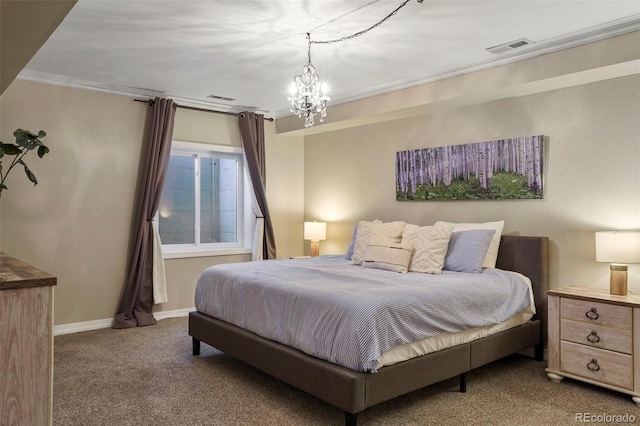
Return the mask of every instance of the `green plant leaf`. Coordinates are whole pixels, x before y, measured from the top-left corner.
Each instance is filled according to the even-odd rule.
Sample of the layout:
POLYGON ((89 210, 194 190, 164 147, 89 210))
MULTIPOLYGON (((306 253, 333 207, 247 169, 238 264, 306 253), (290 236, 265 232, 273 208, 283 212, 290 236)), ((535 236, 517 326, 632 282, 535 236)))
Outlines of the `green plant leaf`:
POLYGON ((14 137, 16 137, 16 139, 24 139, 28 140, 32 139, 36 139, 38 136, 29 131, 22 129, 19 128, 14 131, 14 137))
POLYGON ((40 138, 42 138, 46 136, 46 132, 42 130, 41 129, 38 133, 37 137, 40 138))
POLYGON ((30 141, 29 139, 21 138, 16 138, 16 143, 17 145, 27 149, 28 151, 33 144, 30 141))
POLYGON ((0 143, 0 145, 5 155, 16 155, 21 153, 22 152, 21 148, 13 144, 10 144, 0 143))
POLYGON ((16 139, 27 139, 27 136, 29 132, 19 128, 15 130, 13 134, 16 139))
POLYGON ((44 145, 40 145, 38 149, 38 154, 39 158, 41 158, 50 151, 48 147, 44 145))
POLYGON ((16 129, 14 132, 14 136, 16 139, 16 143, 20 145, 20 146, 24 146, 29 143, 30 138, 28 137, 31 133, 22 129, 16 129))
POLYGON ((24 169, 27 176, 30 181, 34 183, 34 187, 38 183, 36 177, 33 173, 28 167, 22 160, 18 161, 24 166, 24 169))
POLYGON ((30 150, 34 149, 37 145, 36 141, 37 141, 38 136, 28 131, 22 129, 18 129, 13 133, 16 138, 16 144, 30 150))

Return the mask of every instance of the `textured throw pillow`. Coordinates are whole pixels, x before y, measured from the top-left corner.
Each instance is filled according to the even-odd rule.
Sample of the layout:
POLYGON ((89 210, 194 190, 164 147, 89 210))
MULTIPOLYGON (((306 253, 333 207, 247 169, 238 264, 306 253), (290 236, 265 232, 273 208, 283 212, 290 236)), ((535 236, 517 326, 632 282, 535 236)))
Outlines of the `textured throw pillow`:
POLYGON ((482 269, 484 260, 489 249, 495 230, 470 230, 464 231, 452 232, 443 269, 456 272, 479 273, 482 269))
POLYGON ((402 232, 406 223, 401 221, 397 221, 384 223, 377 221, 370 222, 366 221, 361 221, 358 225, 356 236, 356 240, 353 253, 351 260, 351 264, 361 265, 364 258, 364 252, 367 245, 372 241, 380 239, 392 239, 396 242, 401 242, 402 232))
MULTIPOLYGON (((357 234, 358 224, 356 224, 353 229, 351 242, 346 253, 345 258, 345 259, 350 260, 351 260, 353 255, 357 234)), ((375 220, 373 222, 377 223, 381 223, 383 222, 379 220, 375 220)))
POLYGON ((487 230, 488 229, 497 231, 494 234, 488 251, 486 257, 483 262, 483 267, 489 267, 494 268, 497 260, 502 231, 504 226, 504 221, 489 222, 481 223, 454 223, 442 221, 437 221, 434 226, 453 226, 453 232, 481 229, 487 230))
POLYGON ((414 272, 437 274, 441 274, 448 248, 449 242, 453 229, 452 227, 438 226, 420 226, 411 224, 407 224, 403 231, 402 238, 402 242, 411 244, 414 251, 409 266, 409 271, 414 272))
POLYGON ((407 243, 387 243, 380 239, 377 240, 367 245, 364 252, 364 258, 362 262, 362 267, 381 269, 395 272, 404 273, 408 272, 408 266, 411 259, 412 251, 412 246, 407 243))

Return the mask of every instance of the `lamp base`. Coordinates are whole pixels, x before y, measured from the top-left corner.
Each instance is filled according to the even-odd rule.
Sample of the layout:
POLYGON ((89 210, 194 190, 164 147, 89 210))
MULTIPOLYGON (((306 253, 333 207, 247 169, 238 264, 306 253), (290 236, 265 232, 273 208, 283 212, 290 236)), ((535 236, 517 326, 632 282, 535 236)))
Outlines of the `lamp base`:
MULTIPOLYGON (((310 252, 311 257, 314 257, 319 255, 319 241, 313 241, 313 239, 310 243, 310 252)), ((626 284, 625 287, 626 289, 626 284)))
POLYGON ((615 295, 627 295, 627 265, 611 264, 610 269, 610 294, 615 295))

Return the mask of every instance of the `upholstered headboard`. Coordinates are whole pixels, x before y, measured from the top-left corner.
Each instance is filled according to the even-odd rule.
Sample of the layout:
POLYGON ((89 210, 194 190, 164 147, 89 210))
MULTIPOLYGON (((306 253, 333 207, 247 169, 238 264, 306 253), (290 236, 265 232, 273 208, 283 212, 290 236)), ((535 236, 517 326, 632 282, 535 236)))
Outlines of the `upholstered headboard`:
POLYGON ((541 319, 542 327, 543 342, 546 342, 547 322, 547 292, 549 289, 549 241, 548 237, 519 236, 512 235, 502 235, 496 267, 504 270, 508 270, 518 272, 530 278, 534 292, 535 303, 536 307, 536 317, 541 319))

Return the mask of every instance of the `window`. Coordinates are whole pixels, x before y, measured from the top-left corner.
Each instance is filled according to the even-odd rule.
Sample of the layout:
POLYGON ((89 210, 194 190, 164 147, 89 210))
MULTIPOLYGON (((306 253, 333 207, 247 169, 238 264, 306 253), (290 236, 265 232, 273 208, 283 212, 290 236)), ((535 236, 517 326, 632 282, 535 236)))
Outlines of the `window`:
POLYGON ((245 189, 251 187, 246 183, 242 150, 238 148, 179 142, 174 141, 157 216, 157 223, 165 257, 182 257, 221 254, 248 252, 251 243, 244 238, 252 233, 246 226, 252 224, 250 211, 245 211, 251 204, 246 200, 245 189))

